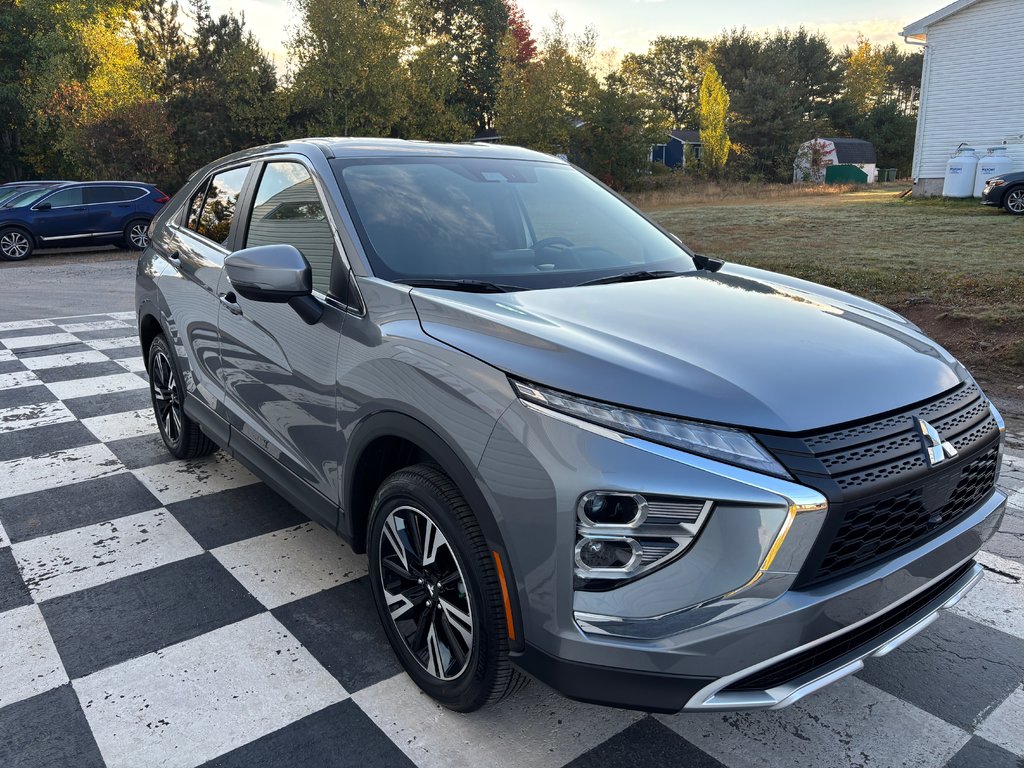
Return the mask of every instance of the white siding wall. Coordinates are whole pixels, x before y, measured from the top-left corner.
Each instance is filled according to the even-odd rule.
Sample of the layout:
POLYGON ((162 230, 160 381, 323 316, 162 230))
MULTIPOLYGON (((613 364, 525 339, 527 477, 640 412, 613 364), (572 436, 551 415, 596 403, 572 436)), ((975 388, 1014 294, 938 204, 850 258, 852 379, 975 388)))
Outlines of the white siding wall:
POLYGON ((1017 142, 1008 146, 1015 163, 1015 170, 1024 170, 1024 14, 1024 0, 983 0, 927 28, 927 42, 921 113, 915 152, 913 175, 918 179, 942 179, 946 163, 961 141, 980 148, 999 145, 1012 136, 1018 136, 1017 142))

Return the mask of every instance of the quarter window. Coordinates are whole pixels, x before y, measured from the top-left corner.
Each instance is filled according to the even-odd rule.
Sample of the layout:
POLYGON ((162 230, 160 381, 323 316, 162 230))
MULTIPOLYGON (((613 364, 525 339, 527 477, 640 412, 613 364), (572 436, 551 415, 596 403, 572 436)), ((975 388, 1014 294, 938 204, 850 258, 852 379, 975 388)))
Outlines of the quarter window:
POLYGON ((60 190, 41 202, 49 203, 52 208, 79 206, 83 204, 83 195, 82 188, 71 188, 60 190))
POLYGON ((312 282, 315 290, 326 293, 330 290, 331 273, 335 252, 335 241, 323 202, 307 169, 298 162, 272 162, 265 166, 254 201, 245 247, 273 244, 290 244, 297 248, 309 262, 312 270, 312 282))
POLYGON ((239 199, 249 168, 243 167, 219 173, 211 179, 200 202, 200 193, 196 195, 191 202, 188 226, 202 236, 218 244, 223 244, 227 242, 239 199))

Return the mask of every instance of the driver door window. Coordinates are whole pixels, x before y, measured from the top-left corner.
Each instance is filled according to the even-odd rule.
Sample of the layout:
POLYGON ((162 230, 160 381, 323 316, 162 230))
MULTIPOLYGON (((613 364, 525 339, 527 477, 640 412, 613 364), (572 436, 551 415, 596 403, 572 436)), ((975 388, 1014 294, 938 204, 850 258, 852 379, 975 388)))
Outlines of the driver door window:
POLYGON ((326 208, 308 171, 302 164, 294 162, 272 162, 265 166, 255 197, 244 248, 273 244, 289 244, 297 248, 309 262, 312 270, 313 289, 325 294, 329 291, 335 252, 335 243, 331 226, 327 218, 326 208))

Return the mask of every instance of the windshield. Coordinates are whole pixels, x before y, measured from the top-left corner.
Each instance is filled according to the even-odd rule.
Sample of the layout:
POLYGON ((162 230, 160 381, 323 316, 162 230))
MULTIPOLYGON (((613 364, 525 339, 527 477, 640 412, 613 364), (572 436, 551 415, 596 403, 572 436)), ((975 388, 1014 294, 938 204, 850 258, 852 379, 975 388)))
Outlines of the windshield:
POLYGON ((569 165, 537 161, 440 157, 334 161, 334 168, 346 202, 364 244, 375 275, 392 281, 422 278, 487 281, 524 288, 545 288, 572 285, 629 271, 692 271, 695 265, 686 250, 618 198, 569 165))
POLYGON ((17 207, 21 207, 32 204, 52 190, 48 188, 41 189, 35 189, 28 191, 21 190, 16 194, 6 199, 2 203, 3 207, 10 208, 17 207))

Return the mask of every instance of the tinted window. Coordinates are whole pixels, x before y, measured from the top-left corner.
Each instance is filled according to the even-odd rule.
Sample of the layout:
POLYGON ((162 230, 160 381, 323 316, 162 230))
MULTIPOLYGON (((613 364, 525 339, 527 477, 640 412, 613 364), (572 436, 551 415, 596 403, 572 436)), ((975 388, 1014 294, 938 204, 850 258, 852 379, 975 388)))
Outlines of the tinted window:
POLYGON ((317 290, 326 293, 329 289, 335 250, 335 244, 331 227, 327 219, 323 202, 309 173, 302 164, 291 162, 275 162, 265 166, 255 197, 245 247, 282 243, 293 245, 305 256, 312 269, 313 287, 317 290))
POLYGON ((214 176, 209 183, 197 220, 193 223, 190 216, 190 227, 204 237, 221 245, 227 241, 241 191, 249 169, 247 166, 223 172, 214 176))
POLYGON ((684 249, 618 198, 572 167, 557 163, 469 158, 395 158, 378 160, 334 161, 342 190, 365 245, 375 274, 386 279, 425 277, 486 280, 529 288, 558 287, 634 270, 693 270, 693 262, 684 249))
POLYGON ((107 186, 105 187, 86 187, 83 192, 85 204, 117 202, 131 201, 143 195, 142 189, 116 186, 107 186))
POLYGON ((199 216, 208 186, 208 181, 204 181, 193 194, 188 206, 188 216, 186 225, 189 229, 196 230, 198 229, 199 216))
POLYGON ((75 206, 83 205, 83 193, 80 187, 59 190, 42 202, 50 204, 52 208, 75 206))

